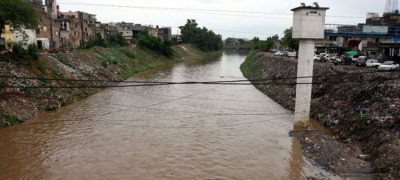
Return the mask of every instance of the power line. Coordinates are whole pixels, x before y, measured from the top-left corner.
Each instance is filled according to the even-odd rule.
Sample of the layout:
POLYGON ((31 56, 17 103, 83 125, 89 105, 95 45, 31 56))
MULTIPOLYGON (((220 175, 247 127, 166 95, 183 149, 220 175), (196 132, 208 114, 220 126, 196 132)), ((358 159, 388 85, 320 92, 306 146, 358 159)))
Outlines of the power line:
MULTIPOLYGON (((172 84, 209 84, 228 83, 226 84, 232 83, 249 82, 270 81, 285 80, 298 79, 313 78, 334 77, 338 77, 356 75, 368 74, 381 73, 398 73, 393 71, 391 72, 368 71, 363 71, 365 72, 349 73, 344 74, 326 75, 314 76, 292 77, 281 77, 283 78, 268 77, 260 79, 245 79, 241 80, 221 81, 197 81, 175 82, 152 81, 136 81, 130 80, 126 81, 118 80, 100 80, 96 79, 92 80, 74 79, 51 78, 31 77, 12 76, 4 75, 0 75, 0 78, 18 79, 33 80, 55 81, 78 82, 93 82, 116 83, 141 83, 137 85, 128 85, 131 86, 140 86, 143 84, 154 85, 167 84, 171 85, 172 84)), ((109 87, 113 87, 111 86, 106 86, 109 87)), ((119 87, 121 86, 117 86, 115 87, 119 87)))
MULTIPOLYGON (((113 7, 122 8, 128 8, 143 9, 164 10, 168 10, 189 11, 194 11, 215 12, 222 12, 233 13, 254 14, 258 14, 279 15, 284 15, 293 16, 293 14, 291 13, 282 13, 272 12, 252 11, 246 11, 234 10, 214 9, 210 9, 190 8, 175 8, 167 7, 147 6, 136 6, 105 4, 85 3, 76 2, 68 1, 62 1, 62 2, 58 4, 74 5, 95 6, 113 7)), ((344 18, 349 18, 358 19, 362 18, 364 19, 367 17, 347 16, 327 16, 325 17, 344 18)))
POLYGON ((231 82, 233 83, 215 82, 176 82, 152 84, 145 84, 123 85, 111 85, 105 86, 107 85, 91 86, 10 86, 4 85, 6 86, 1 86, 0 88, 14 88, 35 89, 85 89, 92 88, 96 89, 113 88, 117 88, 138 87, 157 86, 180 85, 191 85, 195 84, 212 85, 237 85, 241 86, 246 85, 278 85, 285 86, 306 85, 310 85, 333 84, 356 83, 366 82, 381 81, 393 81, 400 80, 400 78, 386 78, 384 79, 379 79, 361 80, 343 81, 323 82, 301 83, 287 83, 265 82, 261 82, 243 83, 231 82))
MULTIPOLYGON (((185 9, 179 10, 174 10, 169 8, 163 9, 164 8, 159 9, 157 8, 153 8, 149 7, 151 8, 143 8, 145 9, 156 10, 160 10, 176 12, 192 13, 203 14, 220 15, 224 16, 243 17, 259 18, 268 19, 288 20, 292 21, 294 19, 292 18, 286 18, 277 17, 257 16, 252 15, 236 14, 229 14, 219 13, 205 12, 197 11, 183 10, 185 9)), ((87 6, 99 6, 114 7, 127 8, 132 7, 130 6, 122 6, 122 7, 119 5, 104 5, 90 4, 87 6)), ((353 24, 356 22, 349 22, 333 21, 329 21, 331 22, 327 22, 332 24, 337 23, 353 24)), ((65 3, 60 3, 62 4, 77 5, 87 5, 85 4, 65 3)), ((321 20, 302 20, 305 21, 316 21, 321 22, 321 20)), ((136 8, 140 9, 140 6, 132 6, 133 7, 131 8, 136 8)))

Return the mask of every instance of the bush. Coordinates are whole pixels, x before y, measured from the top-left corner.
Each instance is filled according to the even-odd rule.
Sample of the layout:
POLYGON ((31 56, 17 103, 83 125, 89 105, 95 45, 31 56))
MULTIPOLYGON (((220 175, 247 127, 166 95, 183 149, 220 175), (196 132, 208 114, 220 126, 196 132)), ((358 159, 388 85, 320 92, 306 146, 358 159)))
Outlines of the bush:
POLYGON ((127 41, 120 33, 116 32, 117 33, 114 33, 108 36, 106 40, 109 45, 112 46, 125 46, 129 45, 127 41))
POLYGON ((89 40, 88 44, 87 44, 86 48, 90 48, 95 46, 106 47, 107 47, 106 41, 103 39, 99 33, 95 34, 97 35, 92 36, 89 40))
POLYGON ((22 45, 18 43, 14 43, 13 46, 12 50, 15 57, 20 58, 25 58, 26 56, 25 50, 24 49, 22 45))
POLYGON ((47 73, 47 64, 43 62, 39 61, 35 61, 37 62, 35 64, 37 68, 41 73, 46 75, 47 73))
POLYGON ((6 116, 2 118, 5 123, 4 125, 5 127, 19 124, 24 122, 25 121, 21 120, 14 116, 6 116))
POLYGON ((135 54, 132 50, 123 48, 119 49, 119 50, 128 57, 132 59, 134 59, 136 55, 135 54))
POLYGON ((159 53, 168 57, 172 57, 173 55, 173 51, 171 47, 172 46, 172 42, 170 41, 164 41, 157 37, 152 37, 154 36, 149 35, 148 31, 145 31, 141 33, 139 37, 139 41, 138 46, 143 49, 146 49, 159 53))
POLYGON ((109 64, 108 62, 103 60, 101 63, 104 68, 107 68, 109 64))
POLYGON ((56 111, 57 109, 57 107, 55 106, 49 105, 51 106, 47 106, 46 109, 46 111, 56 111))
POLYGON ((37 60, 39 59, 39 55, 37 46, 34 44, 32 44, 28 46, 28 58, 32 59, 33 60, 37 60))
POLYGON ((30 44, 28 47, 28 51, 25 51, 25 50, 22 44, 16 43, 14 43, 13 46, 12 50, 15 57, 27 60, 38 60, 39 58, 39 51, 36 45, 34 44, 30 44))
POLYGON ((2 81, 0 81, 0 88, 4 87, 5 85, 6 84, 2 81))

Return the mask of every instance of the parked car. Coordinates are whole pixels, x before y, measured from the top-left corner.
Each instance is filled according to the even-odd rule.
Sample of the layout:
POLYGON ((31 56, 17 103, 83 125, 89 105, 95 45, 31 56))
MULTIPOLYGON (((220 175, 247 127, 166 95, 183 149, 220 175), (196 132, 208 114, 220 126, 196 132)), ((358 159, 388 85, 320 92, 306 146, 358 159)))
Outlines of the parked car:
POLYGON ((359 60, 357 59, 361 56, 356 55, 355 56, 351 56, 352 60, 352 64, 354 64, 359 60))
POLYGON ((330 55, 328 54, 322 54, 321 52, 320 57, 320 62, 326 62, 330 60, 330 55))
POLYGON ((319 61, 320 61, 321 56, 319 55, 315 55, 314 57, 314 61, 318 62, 319 61))
POLYGON ((337 55, 335 54, 330 54, 328 58, 329 58, 329 61, 333 62, 336 58, 337 55))
POLYGON ((347 65, 351 65, 352 63, 352 57, 348 55, 343 55, 342 59, 344 64, 347 65))
POLYGON ((344 64, 343 56, 342 57, 338 57, 334 60, 331 62, 336 65, 340 64, 344 64))
POLYGON ((366 56, 359 56, 359 57, 356 62, 356 66, 359 67, 365 67, 366 65, 366 58, 367 60, 366 56))
POLYGON ((380 66, 381 65, 383 64, 379 63, 379 61, 375 59, 370 59, 366 61, 366 66, 368 67, 372 67, 376 68, 380 66))
POLYGON ((400 69, 400 67, 398 63, 394 61, 387 61, 385 62, 381 65, 378 67, 379 72, 380 71, 389 71, 396 70, 400 69))
POLYGON ((297 57, 297 52, 295 51, 293 52, 287 52, 287 56, 290 57, 297 57))
POLYGON ((278 49, 271 49, 271 52, 276 53, 281 51, 278 49))
POLYGON ((274 54, 278 56, 283 56, 285 54, 283 52, 279 51, 274 54))

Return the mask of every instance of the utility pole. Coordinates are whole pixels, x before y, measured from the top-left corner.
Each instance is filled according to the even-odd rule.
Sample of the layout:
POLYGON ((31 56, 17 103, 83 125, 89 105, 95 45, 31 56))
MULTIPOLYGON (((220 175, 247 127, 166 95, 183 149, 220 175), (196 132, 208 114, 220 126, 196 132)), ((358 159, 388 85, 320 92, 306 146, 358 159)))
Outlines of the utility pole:
POLYGON ((325 8, 319 7, 318 3, 316 3, 312 6, 306 6, 303 2, 300 7, 292 9, 294 13, 293 22, 293 31, 292 35, 294 39, 299 39, 300 41, 298 63, 297 77, 295 114, 295 118, 294 120, 295 126, 307 126, 309 123, 311 106, 313 74, 314 59, 315 45, 315 40, 324 39, 325 36, 324 31, 326 12, 329 8, 325 8))

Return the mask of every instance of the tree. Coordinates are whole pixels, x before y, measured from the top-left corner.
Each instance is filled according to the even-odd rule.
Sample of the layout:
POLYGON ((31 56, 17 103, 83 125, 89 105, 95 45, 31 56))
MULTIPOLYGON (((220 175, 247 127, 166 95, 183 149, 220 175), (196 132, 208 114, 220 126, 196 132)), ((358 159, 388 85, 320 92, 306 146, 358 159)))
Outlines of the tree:
POLYGON ((8 24, 15 28, 19 28, 20 26, 24 26, 27 28, 31 29, 35 29, 37 28, 39 23, 39 19, 36 10, 28 3, 22 0, 0 0, 0 34, 2 34, 6 24, 8 24))
POLYGON ((192 20, 188 19, 186 25, 179 27, 181 31, 182 37, 182 42, 191 44, 204 51, 213 51, 222 49, 223 45, 222 36, 216 34, 212 31, 204 27, 202 28, 198 27, 197 21, 192 19, 192 20))
POLYGON ((297 50, 299 49, 299 41, 292 38, 292 28, 288 29, 287 29, 284 31, 283 44, 292 49, 297 50))
POLYGON ((115 46, 125 46, 129 45, 126 39, 118 32, 115 32, 113 33, 108 36, 107 36, 106 40, 108 41, 106 42, 110 44, 108 45, 115 46))
POLYGON ((138 39, 138 46, 143 49, 147 49, 164 55, 168 57, 172 57, 174 55, 173 50, 171 47, 172 46, 172 42, 168 40, 163 41, 163 40, 158 37, 151 36, 147 30, 144 30, 140 35, 138 39))

